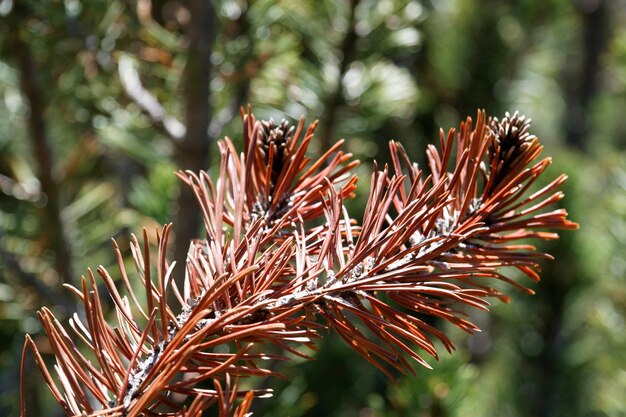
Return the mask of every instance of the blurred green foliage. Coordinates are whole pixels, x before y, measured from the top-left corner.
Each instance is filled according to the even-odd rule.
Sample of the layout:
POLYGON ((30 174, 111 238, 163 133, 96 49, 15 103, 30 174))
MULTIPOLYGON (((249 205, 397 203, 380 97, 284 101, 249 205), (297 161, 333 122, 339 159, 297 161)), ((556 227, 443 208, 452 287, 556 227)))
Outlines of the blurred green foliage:
MULTIPOLYGON (((386 162, 388 139, 399 139, 418 162, 423 160, 425 145, 435 141, 439 127, 450 128, 480 107, 495 115, 517 110, 534 119, 533 129, 556 162, 549 174, 568 173, 564 204, 582 229, 545 246, 557 259, 545 264, 542 282, 534 286, 536 297, 514 293, 510 306, 495 301, 490 314, 468 313, 484 332, 470 337, 450 328, 459 351, 430 362, 434 370, 416 368, 416 374, 392 383, 331 335, 322 340, 315 361, 276 365, 289 379, 260 382, 276 389, 275 398, 257 401, 254 415, 273 416, 397 417, 402 416, 626 416, 626 150, 626 25, 626 3, 622 0, 529 0, 525 2, 456 0, 320 0, 316 1, 216 0, 217 36, 211 57, 211 138, 228 135, 240 142, 238 108, 252 102, 258 117, 321 119, 316 152, 340 138, 347 138, 346 147, 360 159, 360 195, 348 205, 357 212, 364 204, 372 161, 386 162)), ((89 267, 115 264, 109 238, 117 237, 123 250, 128 234, 172 220, 179 183, 174 176, 176 146, 123 90, 118 64, 122 58, 130 58, 144 86, 172 116, 180 119, 185 105, 180 89, 182 73, 188 59, 185 26, 190 17, 184 0, 1 0, 0 5, 0 299, 0 415, 16 415, 17 383, 23 333, 31 333, 46 352, 35 313, 43 304, 68 315, 73 304, 54 261, 59 253, 43 214, 49 207, 28 127, 34 115, 23 85, 22 51, 29 51, 38 95, 44 104, 43 118, 53 164, 51 172, 59 191, 60 215, 73 273, 79 276, 89 267)), ((53 408, 43 383, 31 365, 28 386, 34 416, 53 408)), ((217 151, 213 143, 206 169, 214 171, 217 151)))

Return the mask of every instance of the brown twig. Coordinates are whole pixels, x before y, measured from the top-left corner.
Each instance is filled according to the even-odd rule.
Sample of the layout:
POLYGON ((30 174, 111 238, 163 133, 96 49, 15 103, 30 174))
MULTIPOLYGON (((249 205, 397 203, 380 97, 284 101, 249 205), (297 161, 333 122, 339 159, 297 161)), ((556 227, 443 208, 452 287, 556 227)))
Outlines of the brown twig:
POLYGON ((139 107, 150 119, 153 125, 156 129, 167 137, 176 142, 182 141, 186 133, 186 127, 173 116, 169 115, 157 98, 144 87, 131 58, 125 56, 121 56, 118 65, 118 72, 121 83, 126 95, 136 103, 139 107))

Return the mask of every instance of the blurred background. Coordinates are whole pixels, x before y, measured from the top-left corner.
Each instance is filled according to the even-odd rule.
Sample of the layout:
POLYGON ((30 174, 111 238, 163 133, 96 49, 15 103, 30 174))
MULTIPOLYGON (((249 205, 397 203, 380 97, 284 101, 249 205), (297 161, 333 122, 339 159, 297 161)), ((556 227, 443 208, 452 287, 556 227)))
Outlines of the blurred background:
MULTIPOLYGON (((314 361, 281 365, 289 381, 261 381, 276 388, 275 397, 255 404, 255 416, 407 417, 411 416, 626 416, 626 115, 626 2, 622 0, 421 0, 215 0, 0 0, 0 415, 17 415, 19 366, 24 333, 31 333, 43 352, 49 352, 35 313, 45 304, 62 318, 74 311, 74 301, 62 283, 77 283, 88 267, 116 267, 109 238, 115 237, 126 251, 128 235, 174 220, 176 235, 171 257, 181 260, 190 238, 201 234, 194 202, 172 174, 178 168, 216 170, 217 139, 227 135, 241 144, 239 107, 251 102, 258 117, 321 120, 314 153, 345 137, 347 149, 361 159, 359 196, 349 206, 357 212, 364 206, 372 160, 387 161, 387 140, 399 139, 417 161, 423 161, 426 144, 436 141, 439 127, 448 129, 481 107, 494 117, 518 110, 534 120, 532 131, 541 138, 554 162, 544 182, 564 171, 569 175, 564 202, 581 231, 562 233, 561 240, 541 246, 557 258, 545 263, 542 278, 533 297, 511 290, 510 306, 494 300, 491 313, 471 313, 484 332, 471 337, 449 328, 458 350, 431 362, 433 371, 416 367, 416 377, 400 377, 394 385, 333 335, 326 336, 314 361)), ((31 415, 61 415, 31 362, 27 379, 31 415)))

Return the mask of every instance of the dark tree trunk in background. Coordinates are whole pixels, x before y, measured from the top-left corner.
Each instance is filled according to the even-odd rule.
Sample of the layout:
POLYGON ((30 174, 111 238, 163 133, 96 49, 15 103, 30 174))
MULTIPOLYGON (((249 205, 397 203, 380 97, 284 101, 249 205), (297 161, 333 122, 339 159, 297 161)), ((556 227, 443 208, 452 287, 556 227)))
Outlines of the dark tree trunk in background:
MULTIPOLYGON (((30 113, 28 119, 28 124, 38 178, 41 185, 41 190, 47 198, 46 207, 42 210, 43 222, 42 232, 49 238, 49 247, 53 251, 55 268, 62 282, 74 285, 75 281, 72 265, 71 246, 65 235, 61 212, 59 185, 54 175, 53 152, 46 128, 45 114, 44 93, 37 84, 36 71, 29 44, 21 39, 19 28, 16 24, 12 29, 14 38, 11 46, 16 57, 20 74, 20 83, 22 92, 29 104, 30 113)), ((16 14, 23 15, 22 10, 16 10, 16 14)))
MULTIPOLYGON (((415 115, 403 137, 410 139, 404 145, 411 155, 418 163, 422 164, 426 162, 425 155, 423 151, 425 144, 433 142, 437 136, 439 126, 436 125, 435 118, 434 109, 432 105, 420 110, 420 106, 418 104, 415 115)), ((428 36, 424 36, 419 47, 411 57, 408 67, 419 88, 419 94, 423 96, 420 100, 426 101, 431 103, 435 102, 435 95, 436 84, 433 72, 433 67, 429 60, 429 56, 431 48, 431 38, 428 36)), ((428 16, 433 11, 434 5, 429 1, 424 1, 423 6, 428 16)), ((426 33, 425 21, 417 29, 422 33, 426 33)))
POLYGON ((224 26, 220 28, 220 33, 224 38, 223 42, 240 41, 245 40, 246 46, 238 50, 236 54, 233 58, 234 66, 236 70, 229 83, 234 90, 233 97, 230 104, 214 114, 209 127, 209 135, 213 138, 220 138, 222 134, 222 128, 227 124, 235 119, 239 118, 239 114, 241 108, 247 108, 249 101, 251 82, 254 79, 264 63, 265 57, 255 56, 255 38, 252 32, 251 22, 249 18, 250 5, 251 1, 247 0, 239 5, 243 9, 239 17, 225 22, 224 26))
POLYGON ((336 133, 337 115, 338 109, 344 102, 344 96, 342 80, 350 65, 355 59, 357 36, 355 29, 356 20, 355 15, 355 10, 358 6, 361 0, 349 0, 349 14, 347 18, 349 25, 346 33, 341 43, 338 48, 340 53, 339 69, 335 87, 327 95, 323 103, 323 112, 320 118, 320 128, 318 137, 320 138, 320 151, 324 152, 332 146, 338 138, 335 137, 336 133))
POLYGON ((567 74, 566 90, 568 97, 565 126, 566 130, 566 142, 584 151, 587 147, 587 136, 589 129, 589 118, 588 114, 590 105, 598 90, 598 76, 601 70, 600 60, 602 52, 606 49, 610 35, 609 26, 609 8, 607 0, 581 0, 576 3, 580 12, 582 31, 582 44, 583 57, 579 67, 574 67, 573 72, 567 74))
MULTIPOLYGON (((209 146, 211 138, 209 137, 208 130, 211 119, 211 109, 209 101, 210 91, 211 64, 210 60, 217 27, 217 22, 213 2, 206 0, 189 0, 185 4, 190 13, 190 20, 186 29, 189 43, 187 64, 184 71, 183 90, 183 99, 185 103, 185 117, 186 133, 183 139, 176 143, 176 161, 179 169, 197 172, 208 167, 209 146)), ((190 241, 198 237, 200 222, 200 212, 193 193, 189 187, 181 186, 179 195, 176 202, 177 210, 174 222, 174 258, 177 263, 174 278, 177 283, 181 283, 185 272, 186 257, 190 241)))

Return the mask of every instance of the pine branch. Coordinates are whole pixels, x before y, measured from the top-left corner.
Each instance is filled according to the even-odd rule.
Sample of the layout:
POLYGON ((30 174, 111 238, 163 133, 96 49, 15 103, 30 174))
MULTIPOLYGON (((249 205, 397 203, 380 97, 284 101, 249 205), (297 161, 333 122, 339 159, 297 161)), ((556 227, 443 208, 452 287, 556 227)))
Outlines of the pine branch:
POLYGON ((390 142, 392 163, 373 173, 368 203, 360 226, 349 216, 343 201, 355 192, 356 178, 350 171, 358 162, 340 150, 341 141, 314 163, 305 156, 317 123, 305 129, 304 118, 294 127, 287 122, 257 121, 250 111, 243 115, 244 152, 239 155, 228 137, 219 144, 221 159, 219 181, 213 182, 206 172, 179 172, 179 177, 194 191, 203 215, 207 239, 191 241, 182 289, 171 279, 175 264, 168 262, 166 252, 171 224, 157 232, 156 248, 151 248, 146 230, 141 244, 133 235, 131 246, 136 277, 131 278, 120 252, 115 245, 123 290, 102 266, 97 271, 115 305, 117 324, 107 323, 93 272, 82 278, 81 289, 69 286, 85 307, 85 324, 75 315, 67 332, 46 307, 39 314, 56 356, 55 378, 47 369, 33 341, 28 337, 24 348, 31 350, 48 386, 67 415, 147 416, 154 415, 198 416, 209 407, 216 406, 220 416, 246 416, 253 397, 272 395, 270 390, 249 391, 238 387, 240 378, 281 376, 263 366, 269 360, 286 359, 263 354, 263 345, 272 344, 305 358, 302 347, 314 347, 320 327, 331 327, 355 350, 391 378, 395 371, 413 372, 409 357, 428 367, 422 352, 437 357, 433 339, 439 339, 449 351, 455 347, 445 334, 423 321, 425 316, 437 316, 471 333, 478 329, 464 318, 464 306, 487 309, 489 296, 508 298, 492 287, 495 279, 532 292, 502 273, 502 267, 514 267, 537 281, 540 261, 550 256, 516 240, 532 238, 552 239, 558 236, 548 230, 576 228, 563 209, 543 210, 562 199, 563 175, 532 195, 527 192, 550 163, 550 158, 533 163, 541 151, 537 138, 529 134, 529 121, 518 115, 489 120, 479 111, 475 126, 470 118, 446 135, 441 133, 439 151, 432 145, 427 151, 431 173, 426 177, 398 143, 390 142))

